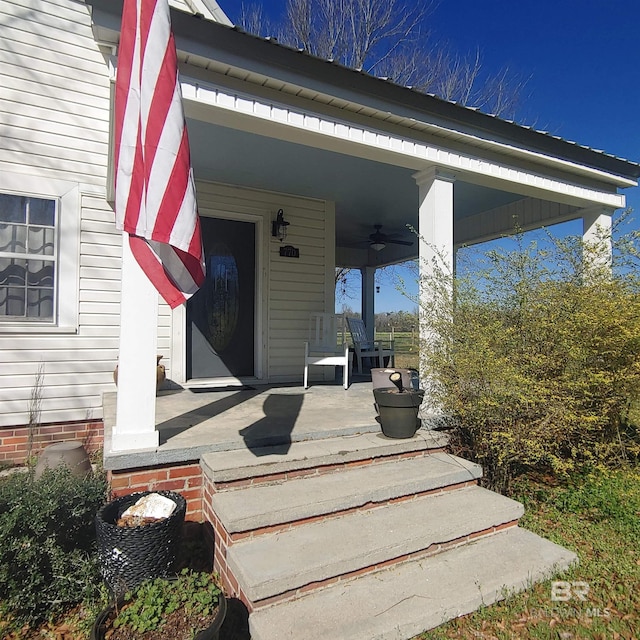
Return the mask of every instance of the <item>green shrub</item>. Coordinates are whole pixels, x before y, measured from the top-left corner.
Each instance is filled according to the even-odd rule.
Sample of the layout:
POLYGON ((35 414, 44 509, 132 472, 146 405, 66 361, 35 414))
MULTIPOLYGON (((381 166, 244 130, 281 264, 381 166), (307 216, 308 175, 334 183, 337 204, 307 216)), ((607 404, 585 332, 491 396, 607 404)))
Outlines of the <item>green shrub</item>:
MULTIPOLYGON (((455 426, 453 443, 458 451, 483 465, 488 486, 507 492, 512 479, 526 469, 545 469, 563 476, 584 465, 615 465, 624 460, 637 459, 640 451, 637 425, 630 420, 630 411, 640 398, 640 294, 635 272, 627 269, 611 272, 601 259, 605 238, 599 247, 584 246, 578 238, 553 243, 543 250, 534 244, 525 246, 522 237, 516 251, 492 251, 484 256, 488 270, 475 270, 474 277, 454 278, 436 265, 420 284, 429 294, 429 305, 422 309, 423 330, 428 338, 422 343, 421 364, 434 403, 455 426)), ((627 239, 627 250, 635 244, 627 239)))
POLYGON ((83 478, 73 476, 65 466, 46 471, 37 481, 31 473, 15 473, 0 482, 0 613, 14 628, 24 625, 33 627, 61 613, 73 605, 93 596, 101 583, 95 552, 95 535, 94 516, 105 501, 107 485, 102 474, 90 474, 83 478))
POLYGON ((146 632, 155 631, 161 627, 167 616, 178 610, 186 617, 193 621, 209 618, 218 605, 222 592, 217 582, 216 576, 205 572, 195 572, 184 568, 175 580, 157 579, 145 581, 133 591, 125 594, 125 603, 120 609, 113 622, 113 628, 125 627, 140 635, 146 632))

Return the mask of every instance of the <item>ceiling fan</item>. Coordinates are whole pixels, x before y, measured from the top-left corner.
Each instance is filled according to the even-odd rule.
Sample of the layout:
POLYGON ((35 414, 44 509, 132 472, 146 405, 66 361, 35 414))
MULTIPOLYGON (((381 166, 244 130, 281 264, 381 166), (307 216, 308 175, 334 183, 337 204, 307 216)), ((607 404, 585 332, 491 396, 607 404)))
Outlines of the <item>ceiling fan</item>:
POLYGON ((378 224, 374 224, 375 232, 369 235, 369 247, 375 251, 381 251, 388 244, 395 244, 407 246, 413 245, 412 241, 403 240, 398 238, 399 234, 395 233, 391 234, 386 234, 381 232, 382 225, 378 224))

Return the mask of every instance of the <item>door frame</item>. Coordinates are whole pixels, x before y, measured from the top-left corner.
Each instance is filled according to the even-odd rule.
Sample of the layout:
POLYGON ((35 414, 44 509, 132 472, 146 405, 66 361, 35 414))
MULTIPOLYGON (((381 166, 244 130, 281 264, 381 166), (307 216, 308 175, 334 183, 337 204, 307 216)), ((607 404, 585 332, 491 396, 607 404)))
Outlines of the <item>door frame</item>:
POLYGON ((268 296, 265 263, 268 247, 264 229, 270 215, 270 211, 242 207, 243 211, 221 210, 209 208, 199 210, 200 217, 206 217, 253 223, 255 230, 255 268, 254 313, 254 376, 249 378, 238 378, 234 376, 186 380, 187 364, 187 350, 186 346, 187 328, 186 304, 181 305, 172 311, 171 353, 171 379, 186 388, 213 387, 265 382, 266 340, 262 339, 264 329, 267 325, 264 315, 267 309, 266 300, 268 296))

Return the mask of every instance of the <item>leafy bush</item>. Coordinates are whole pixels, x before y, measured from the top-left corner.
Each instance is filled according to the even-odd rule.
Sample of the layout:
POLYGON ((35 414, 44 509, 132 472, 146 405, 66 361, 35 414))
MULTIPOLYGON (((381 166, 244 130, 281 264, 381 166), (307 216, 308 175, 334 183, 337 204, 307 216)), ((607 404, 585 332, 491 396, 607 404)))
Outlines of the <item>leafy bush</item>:
POLYGON ((196 628, 198 623, 209 618, 215 611, 219 603, 222 592, 214 575, 203 572, 195 572, 184 568, 175 580, 157 579, 145 581, 133 591, 124 595, 125 603, 118 612, 112 623, 113 628, 126 627, 138 635, 158 630, 165 622, 170 614, 180 610, 182 618, 188 618, 192 630, 196 628))
POLYGON ((640 479, 640 468, 632 468, 613 471, 608 470, 592 472, 571 478, 568 486, 557 489, 551 501, 557 510, 563 513, 579 514, 585 519, 592 522, 607 522, 612 528, 637 540, 640 536, 640 479))
POLYGON ((93 596, 101 583, 96 557, 94 516, 105 500, 107 484, 102 474, 90 474, 82 478, 73 476, 66 466, 45 471, 37 481, 31 473, 15 473, 0 482, 0 614, 15 628, 26 624, 33 627, 63 612, 70 606, 93 596))
MULTIPOLYGON (((436 259, 430 272, 421 281, 422 290, 429 293, 429 305, 422 309, 423 332, 426 336, 421 353, 421 367, 434 403, 455 426, 453 442, 458 451, 484 465, 487 485, 507 492, 512 478, 526 469, 548 469, 563 476, 584 464, 610 465, 639 456, 638 427, 629 420, 630 412, 640 399, 640 291, 634 270, 622 269, 612 272, 602 257, 610 238, 585 246, 579 238, 552 242, 546 249, 524 244, 522 236, 515 251, 491 251, 483 257, 489 270, 476 270, 472 276, 452 278, 436 259)), ((626 257, 633 257, 638 237, 625 238, 626 257)))

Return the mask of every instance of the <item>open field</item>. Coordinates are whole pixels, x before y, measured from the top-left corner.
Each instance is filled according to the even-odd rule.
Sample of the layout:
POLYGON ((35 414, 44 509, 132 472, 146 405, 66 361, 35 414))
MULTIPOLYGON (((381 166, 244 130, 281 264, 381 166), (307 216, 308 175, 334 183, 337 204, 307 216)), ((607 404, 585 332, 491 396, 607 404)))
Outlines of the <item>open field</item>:
MULTIPOLYGON (((393 332, 395 355, 395 366, 401 368, 412 368, 417 369, 419 361, 418 348, 418 337, 416 332, 393 332)), ((376 333, 376 339, 381 340, 384 344, 388 343, 392 334, 389 332, 379 332, 376 333)))

